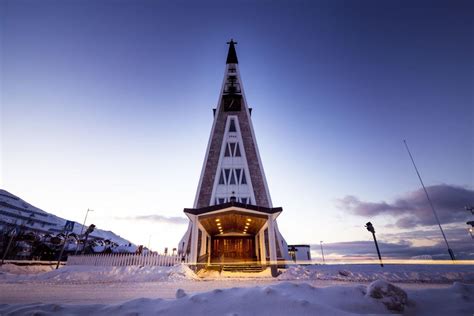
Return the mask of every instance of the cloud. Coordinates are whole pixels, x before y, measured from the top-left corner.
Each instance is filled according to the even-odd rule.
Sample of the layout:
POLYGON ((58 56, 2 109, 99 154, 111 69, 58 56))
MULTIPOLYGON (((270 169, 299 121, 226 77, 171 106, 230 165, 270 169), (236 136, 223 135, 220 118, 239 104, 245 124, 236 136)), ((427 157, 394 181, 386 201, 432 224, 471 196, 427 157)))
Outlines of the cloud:
MULTIPOLYGON (((408 241, 411 237, 410 233, 398 235, 396 237, 403 237, 408 239, 397 242, 387 242, 378 240, 379 247, 383 258, 389 259, 407 259, 426 255, 430 256, 434 259, 449 259, 446 245, 440 235, 439 231, 434 230, 427 232, 420 231, 414 232, 414 236, 424 235, 424 237, 433 237, 437 241, 434 245, 428 246, 413 246, 412 242, 408 241)), ((332 243, 324 243, 324 254, 329 257, 334 256, 346 258, 377 258, 375 246, 373 240, 367 241, 356 241, 332 243)), ((457 229, 456 232, 452 231, 448 231, 451 237, 449 241, 450 247, 454 252, 457 259, 474 259, 474 250, 472 244, 472 240, 466 231, 462 229, 457 229)), ((320 244, 310 245, 317 255, 320 251, 320 244)))
POLYGON ((123 220, 142 221, 146 221, 155 223, 174 224, 179 225, 184 224, 188 224, 189 220, 185 218, 181 217, 169 217, 155 214, 153 215, 141 215, 130 217, 116 217, 116 219, 123 220))
MULTIPOLYGON (((426 226, 435 225, 436 221, 433 214, 423 189, 420 189, 415 191, 405 194, 391 203, 383 201, 379 202, 370 202, 362 201, 357 197, 349 195, 337 201, 338 208, 346 210, 356 215, 363 216, 368 218, 380 215, 388 215, 398 218, 394 225, 399 228, 412 228, 418 226, 426 226)), ((441 222, 445 224, 457 222, 463 222, 469 214, 463 207, 474 204, 474 191, 463 187, 442 184, 427 187, 428 193, 441 222)))

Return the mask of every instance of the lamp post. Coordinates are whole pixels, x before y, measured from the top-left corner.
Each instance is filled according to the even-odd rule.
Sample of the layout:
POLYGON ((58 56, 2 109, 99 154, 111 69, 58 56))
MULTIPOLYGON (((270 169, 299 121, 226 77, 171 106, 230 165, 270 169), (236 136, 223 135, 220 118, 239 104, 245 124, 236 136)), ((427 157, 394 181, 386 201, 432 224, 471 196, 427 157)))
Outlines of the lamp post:
MULTIPOLYGON (((91 209, 87 209, 87 210, 84 221, 83 225, 81 227, 81 231, 79 236, 81 236, 83 232, 83 227, 84 229, 85 225, 87 219, 88 213, 93 211, 95 211, 91 209)), ((79 243, 76 247, 76 249, 74 255, 76 255, 78 251, 79 245, 79 243)), ((85 243, 83 247, 84 249, 85 245, 85 243)))
POLYGON ((383 267, 383 264, 380 252, 376 238, 375 234, 375 230, 371 222, 367 222, 365 226, 368 231, 372 233, 376 248, 380 262, 381 267, 383 267))
POLYGON ((321 252, 322 256, 323 264, 325 264, 325 259, 323 249, 323 241, 320 241, 321 252))
POLYGON ((93 232, 96 226, 93 224, 91 224, 88 228, 85 233, 84 246, 83 244, 82 254, 86 253, 85 252, 85 249, 88 237, 89 237, 89 234, 93 232))
POLYGON ((474 221, 470 221, 466 222, 466 224, 472 226, 468 228, 468 230, 472 239, 474 239, 474 234, 473 236, 474 228, 474 221))

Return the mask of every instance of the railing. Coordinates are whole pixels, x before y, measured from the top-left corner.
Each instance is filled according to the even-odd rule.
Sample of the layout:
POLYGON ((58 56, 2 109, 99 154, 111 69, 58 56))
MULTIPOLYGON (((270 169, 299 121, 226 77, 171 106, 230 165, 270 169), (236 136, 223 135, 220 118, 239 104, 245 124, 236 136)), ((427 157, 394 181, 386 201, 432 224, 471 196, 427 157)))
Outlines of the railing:
POLYGON ((174 255, 152 254, 148 255, 128 254, 93 254, 91 255, 86 255, 68 256, 66 265, 81 265, 104 266, 132 266, 136 265, 141 266, 172 266, 181 263, 188 263, 188 256, 174 255))

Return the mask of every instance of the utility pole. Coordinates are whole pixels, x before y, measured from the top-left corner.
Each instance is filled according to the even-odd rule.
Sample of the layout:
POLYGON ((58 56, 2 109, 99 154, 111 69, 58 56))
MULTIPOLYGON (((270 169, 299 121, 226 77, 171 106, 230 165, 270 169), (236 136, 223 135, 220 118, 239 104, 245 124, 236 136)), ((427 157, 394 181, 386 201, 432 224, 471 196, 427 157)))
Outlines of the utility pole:
POLYGON ((65 232, 65 239, 58 258, 56 269, 58 269, 65 249, 68 243, 69 239, 69 233, 67 232, 65 232))
POLYGON ((325 259, 323 249, 323 241, 320 241, 321 252, 322 256, 323 264, 325 264, 325 259))
MULTIPOLYGON (((93 212, 94 210, 91 209, 87 209, 87 210, 84 221, 83 225, 81 227, 81 231, 79 236, 81 236, 83 232, 83 227, 84 229, 87 218, 89 212, 93 212)), ((77 255, 78 250, 79 246, 79 242, 76 247, 76 249, 74 255, 77 255)), ((85 245, 85 243, 83 246, 84 249, 85 245)))
POLYGON ((6 249, 2 257, 1 265, 5 264, 4 263, 4 261, 8 253, 15 235, 17 235, 18 231, 18 227, 16 226, 11 230, 10 235, 11 235, 6 249))
POLYGON ((381 267, 383 267, 384 266, 382 260, 380 252, 376 238, 375 234, 375 230, 371 222, 367 222, 365 226, 368 231, 372 233, 376 248, 380 262, 381 267))
POLYGON ((436 212, 433 204, 431 200, 423 182, 420 174, 417 168, 414 160, 408 147, 406 140, 404 140, 404 143, 411 160, 420 182, 423 188, 430 206, 437 222, 445 242, 448 249, 448 252, 452 260, 454 261, 455 259, 454 253, 450 247, 448 242, 441 225, 440 221, 436 212))

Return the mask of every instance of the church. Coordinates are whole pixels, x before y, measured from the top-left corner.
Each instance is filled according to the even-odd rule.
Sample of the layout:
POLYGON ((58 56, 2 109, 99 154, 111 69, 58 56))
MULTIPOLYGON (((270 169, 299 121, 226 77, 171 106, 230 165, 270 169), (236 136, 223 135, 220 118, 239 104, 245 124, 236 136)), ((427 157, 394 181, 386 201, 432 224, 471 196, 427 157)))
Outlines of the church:
POLYGON ((287 243, 278 229, 277 219, 284 209, 280 207, 273 207, 251 119, 252 109, 248 107, 244 92, 235 45, 238 44, 231 39, 228 49, 224 77, 217 106, 214 110, 214 119, 199 181, 193 208, 185 208, 184 212, 189 219, 188 229, 181 240, 178 249, 180 254, 188 256, 189 262, 199 265, 228 264, 240 264, 251 263, 261 265, 276 265, 290 259, 287 243))

